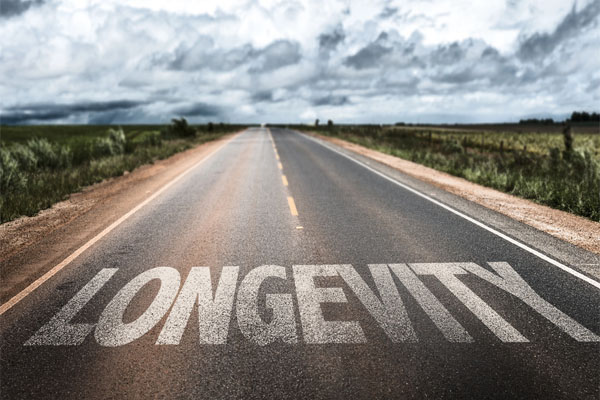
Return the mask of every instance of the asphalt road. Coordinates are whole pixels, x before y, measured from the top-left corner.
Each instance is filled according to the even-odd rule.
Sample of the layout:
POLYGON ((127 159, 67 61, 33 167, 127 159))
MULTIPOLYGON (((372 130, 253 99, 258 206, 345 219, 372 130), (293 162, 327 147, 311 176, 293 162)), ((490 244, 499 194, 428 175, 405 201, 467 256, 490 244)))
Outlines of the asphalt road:
POLYGON ((588 282, 403 187, 303 135, 288 130, 256 128, 241 133, 102 237, 0 317, 1 398, 474 398, 600 398, 600 290, 588 282))

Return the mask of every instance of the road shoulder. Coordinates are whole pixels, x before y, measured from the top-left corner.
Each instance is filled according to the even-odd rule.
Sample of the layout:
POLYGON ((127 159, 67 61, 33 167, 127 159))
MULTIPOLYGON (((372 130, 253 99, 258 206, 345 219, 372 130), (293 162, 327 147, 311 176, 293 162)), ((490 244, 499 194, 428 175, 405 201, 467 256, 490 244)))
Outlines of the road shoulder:
POLYGON ((32 217, 23 217, 0 225, 0 279, 2 283, 0 290, 0 303, 4 302, 55 265, 105 228, 197 162, 209 154, 234 135, 227 135, 216 140, 204 143, 191 149, 176 154, 166 159, 145 165, 121 176, 92 185, 32 217))
POLYGON ((571 265, 595 277, 600 279, 600 224, 572 214, 537 204, 531 201, 476 184, 428 167, 336 138, 327 137, 313 133, 308 134, 376 168, 400 181, 437 199, 539 250, 556 259, 571 265))

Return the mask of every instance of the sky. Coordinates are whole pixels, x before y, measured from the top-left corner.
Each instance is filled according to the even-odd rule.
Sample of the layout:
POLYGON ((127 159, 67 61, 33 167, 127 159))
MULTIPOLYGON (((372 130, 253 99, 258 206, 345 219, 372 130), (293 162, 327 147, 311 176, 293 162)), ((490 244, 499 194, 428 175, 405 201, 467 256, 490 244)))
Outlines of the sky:
POLYGON ((97 124, 164 123, 175 117, 185 117, 191 122, 312 123, 316 118, 342 123, 466 123, 516 121, 522 118, 541 117, 564 118, 575 110, 597 111, 600 107, 600 0, 570 2, 566 0, 534 0, 282 1, 244 1, 64 0, 0 0, 0 124, 51 124, 66 123, 97 124))

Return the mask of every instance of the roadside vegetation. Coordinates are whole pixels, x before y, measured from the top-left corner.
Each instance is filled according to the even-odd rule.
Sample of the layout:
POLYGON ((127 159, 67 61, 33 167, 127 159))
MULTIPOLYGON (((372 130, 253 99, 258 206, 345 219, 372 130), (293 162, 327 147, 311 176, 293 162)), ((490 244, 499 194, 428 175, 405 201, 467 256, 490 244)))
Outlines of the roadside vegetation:
POLYGON ((528 126, 516 125, 446 126, 411 126, 403 124, 392 126, 369 125, 365 126, 336 126, 332 122, 314 127, 300 126, 296 128, 306 131, 315 131, 324 135, 336 137, 437 169, 482 185, 490 187, 546 205, 600 222, 600 137, 598 122, 570 123, 565 124, 541 124, 528 126))
POLYGON ((111 177, 119 176, 142 165, 166 158, 176 153, 241 129, 241 126, 220 124, 190 125, 183 119, 173 119, 171 124, 165 127, 148 125, 115 127, 105 126, 0 126, 0 222, 6 222, 24 215, 30 216, 66 198, 72 193, 79 191, 84 187, 111 177))

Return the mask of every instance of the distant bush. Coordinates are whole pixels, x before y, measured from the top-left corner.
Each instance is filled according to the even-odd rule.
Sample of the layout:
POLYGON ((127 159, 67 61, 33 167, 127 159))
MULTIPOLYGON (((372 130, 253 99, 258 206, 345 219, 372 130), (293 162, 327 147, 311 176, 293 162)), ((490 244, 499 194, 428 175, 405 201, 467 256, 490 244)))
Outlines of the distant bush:
POLYGON ((160 132, 152 131, 147 131, 149 132, 144 132, 136 138, 133 144, 137 145, 148 146, 159 146, 162 142, 162 138, 160 132))
POLYGON ((521 119, 518 124, 533 124, 538 125, 536 124, 545 125, 551 125, 555 123, 555 122, 552 118, 542 119, 530 118, 532 119, 521 119))
POLYGON ((188 137, 192 137, 196 135, 196 130, 188 125, 187 119, 183 118, 177 119, 172 119, 172 123, 163 130, 163 136, 167 138, 179 137, 184 138, 188 137))
POLYGON ((569 120, 569 121, 574 122, 600 122, 600 114, 599 114, 595 112, 589 113, 584 111, 582 112, 573 112, 569 120))

